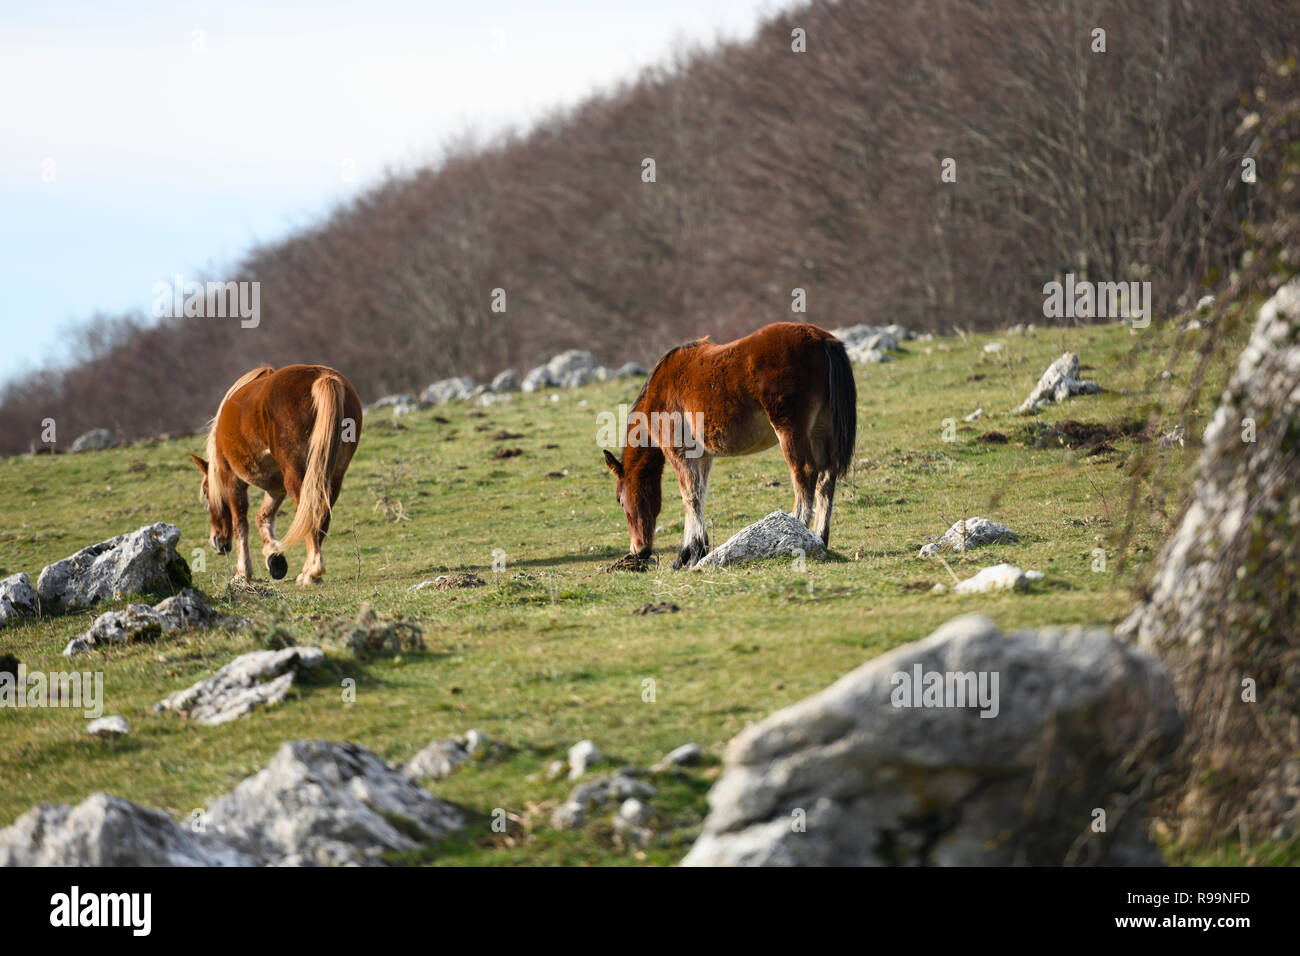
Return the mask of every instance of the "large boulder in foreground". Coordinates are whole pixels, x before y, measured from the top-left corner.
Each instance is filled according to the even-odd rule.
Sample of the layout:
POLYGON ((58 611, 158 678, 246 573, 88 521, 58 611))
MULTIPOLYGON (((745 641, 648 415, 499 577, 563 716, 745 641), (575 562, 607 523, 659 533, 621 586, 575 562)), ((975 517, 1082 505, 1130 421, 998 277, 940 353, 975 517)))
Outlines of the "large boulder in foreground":
POLYGON ((38 578, 36 590, 45 610, 70 611, 86 608, 101 601, 112 600, 131 594, 170 593, 189 586, 191 582, 189 567, 175 549, 181 533, 176 526, 160 522, 95 544, 44 568, 38 578))
POLYGON ((12 826, 0 831, 0 866, 104 867, 109 866, 148 867, 171 866, 250 866, 252 861, 219 839, 181 828, 166 814, 98 791, 75 807, 64 804, 39 805, 21 816, 12 826))
POLYGON ((825 558, 826 549, 821 539, 792 515, 779 510, 748 526, 708 553, 695 565, 696 569, 710 567, 724 567, 761 559, 784 556, 825 558))
POLYGON ((1300 280, 1292 280, 1265 303, 1204 436, 1197 477, 1176 530, 1160 549, 1143 599, 1118 630, 1159 653, 1169 667, 1190 724, 1177 811, 1181 840, 1205 844, 1246 833, 1252 843, 1265 836, 1279 841, 1300 835, 1300 761, 1295 744, 1300 708, 1295 686, 1300 660, 1300 424, 1300 280))
POLYGON ((462 815, 456 808, 436 798, 367 749, 356 744, 301 740, 283 744, 268 766, 210 805, 204 817, 206 828, 260 863, 282 865, 380 865, 384 853, 414 850, 462 826, 462 815))
POLYGON ((967 616, 951 620, 928 638, 873 659, 828 688, 747 728, 727 746, 724 772, 709 795, 710 811, 701 836, 683 863, 690 865, 1058 865, 1069 862, 1122 864, 1159 862, 1144 833, 1141 795, 1178 739, 1180 723, 1170 683, 1156 660, 1101 631, 1072 628, 1002 634, 987 617, 967 616), (1105 832, 1093 832, 1098 810, 1106 811, 1105 832))

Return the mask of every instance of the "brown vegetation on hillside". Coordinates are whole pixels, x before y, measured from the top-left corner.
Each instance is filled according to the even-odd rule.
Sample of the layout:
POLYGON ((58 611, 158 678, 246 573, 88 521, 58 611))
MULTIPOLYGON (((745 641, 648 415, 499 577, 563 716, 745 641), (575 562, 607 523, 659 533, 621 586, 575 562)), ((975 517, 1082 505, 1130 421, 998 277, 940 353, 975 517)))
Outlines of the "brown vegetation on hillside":
POLYGON ((393 177, 303 233, 249 254, 228 277, 261 282, 261 324, 245 330, 233 319, 101 320, 70 353, 69 364, 12 382, 0 394, 0 454, 26 451, 52 416, 63 439, 102 425, 131 437, 195 427, 239 373, 260 363, 321 362, 343 369, 367 400, 454 374, 489 375, 507 366, 526 367, 566 347, 590 347, 604 362, 651 361, 669 344, 705 333, 724 340, 790 314, 792 288, 807 290, 807 320, 829 327, 868 320, 934 330, 976 329, 1041 318, 1042 285, 1066 272, 1100 281, 1151 279, 1159 311, 1228 274, 1253 203, 1246 183, 1222 190, 1240 168, 1239 111, 1267 57, 1294 49, 1300 21, 1294 0, 1248 0, 1228 5, 1179 0, 1050 0, 1030 4, 1003 0, 843 0, 803 5, 768 22, 751 42, 695 51, 522 134, 453 154, 436 166, 393 177), (940 182, 943 159, 955 159, 956 182, 940 182), (505 314, 490 310, 496 287, 508 295, 505 314), (791 51, 794 28, 805 30, 807 52, 791 51), (656 160, 656 182, 641 181, 645 157, 656 160), (1093 52, 1095 28, 1105 29, 1106 52, 1093 52))

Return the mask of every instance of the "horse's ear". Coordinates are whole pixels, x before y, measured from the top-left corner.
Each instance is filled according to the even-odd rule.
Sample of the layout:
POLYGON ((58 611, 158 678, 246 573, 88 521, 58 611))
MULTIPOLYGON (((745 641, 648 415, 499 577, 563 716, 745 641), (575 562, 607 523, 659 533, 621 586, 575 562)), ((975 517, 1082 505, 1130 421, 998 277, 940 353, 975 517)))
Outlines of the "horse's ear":
POLYGON ((208 462, 191 452, 190 457, 202 474, 207 475, 208 471, 208 462))
POLYGON ((608 468, 619 478, 623 478, 623 468, 622 463, 607 450, 604 450, 604 456, 605 462, 608 468))

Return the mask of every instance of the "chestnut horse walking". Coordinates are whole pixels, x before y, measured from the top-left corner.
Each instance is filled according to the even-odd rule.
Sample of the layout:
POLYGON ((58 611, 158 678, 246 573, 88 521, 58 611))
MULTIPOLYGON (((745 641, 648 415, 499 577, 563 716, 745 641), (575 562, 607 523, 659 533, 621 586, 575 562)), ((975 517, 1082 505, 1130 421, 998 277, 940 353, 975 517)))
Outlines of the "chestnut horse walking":
POLYGON ((788 465, 795 491, 794 515, 828 544, 836 481, 851 465, 856 436, 856 387, 844 344, 821 328, 803 322, 772 323, 735 342, 720 345, 701 339, 670 350, 657 363, 632 407, 622 461, 605 451, 606 464, 617 478, 617 496, 627 516, 633 554, 644 559, 651 553, 661 501, 661 482, 665 458, 676 472, 685 510, 684 540, 673 568, 693 567, 710 549, 703 511, 713 457, 753 454, 779 444, 788 465))
POLYGON ((352 385, 337 371, 323 366, 291 365, 277 370, 265 365, 243 375, 227 391, 209 428, 205 459, 190 455, 204 476, 201 493, 209 505, 212 547, 224 555, 237 546, 237 574, 246 579, 253 578, 248 539, 248 486, 253 485, 266 491, 256 519, 270 576, 283 579, 289 567, 282 551, 305 538, 308 555, 296 583, 303 585, 318 583, 325 572, 320 549, 345 473, 356 449, 362 418, 361 403, 352 385), (275 516, 287 493, 296 505, 296 514, 282 542, 275 537, 275 516))

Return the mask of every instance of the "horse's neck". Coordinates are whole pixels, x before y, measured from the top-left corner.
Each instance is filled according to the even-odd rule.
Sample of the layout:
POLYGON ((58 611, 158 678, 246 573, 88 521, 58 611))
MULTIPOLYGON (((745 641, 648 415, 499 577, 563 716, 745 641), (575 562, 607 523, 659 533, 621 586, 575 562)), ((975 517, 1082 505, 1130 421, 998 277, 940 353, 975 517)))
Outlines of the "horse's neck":
POLYGON ((662 450, 657 446, 630 446, 625 449, 624 460, 624 470, 627 475, 634 476, 639 480, 644 479, 658 480, 662 475, 665 459, 662 450))

